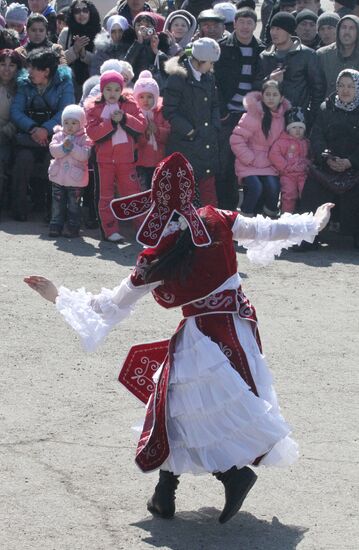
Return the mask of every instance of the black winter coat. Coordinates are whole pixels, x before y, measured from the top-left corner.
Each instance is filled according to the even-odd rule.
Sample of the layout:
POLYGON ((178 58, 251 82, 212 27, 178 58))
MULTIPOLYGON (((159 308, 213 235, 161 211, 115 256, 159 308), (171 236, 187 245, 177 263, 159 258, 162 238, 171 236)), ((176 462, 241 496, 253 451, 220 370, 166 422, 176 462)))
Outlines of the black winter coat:
POLYGON ((283 95, 290 101, 293 106, 300 106, 305 110, 310 110, 310 116, 309 121, 313 121, 325 96, 325 90, 326 86, 325 77, 317 58, 316 53, 311 49, 301 44, 300 40, 295 38, 294 43, 284 59, 278 59, 275 48, 272 45, 268 50, 264 51, 260 54, 259 70, 256 76, 255 88, 261 89, 263 79, 269 76, 279 65, 283 65, 285 69, 283 84, 283 95))
POLYGON ((264 45, 254 37, 248 47, 253 47, 252 68, 252 75, 245 77, 241 75, 243 63, 248 64, 248 57, 244 58, 241 52, 239 43, 234 33, 233 33, 219 41, 221 52, 220 58, 215 64, 214 69, 219 98, 221 116, 224 117, 228 112, 227 105, 233 97, 237 91, 239 82, 245 79, 248 83, 253 84, 257 71, 258 73, 259 57, 260 53, 265 49, 264 45))
POLYGON ((334 93, 322 104, 311 133, 310 137, 311 147, 316 163, 322 164, 323 160, 320 154, 327 148, 336 156, 349 159, 354 169, 359 170, 359 107, 352 111, 347 111, 337 108, 334 101, 336 93, 334 93))
POLYGON ((218 169, 219 162, 218 157, 218 131, 220 127, 220 119, 216 87, 213 74, 203 75, 200 82, 195 79, 187 58, 183 56, 179 59, 174 57, 166 63, 166 70, 169 75, 164 91, 163 110, 164 117, 170 122, 171 130, 166 150, 168 155, 177 151, 182 153, 189 161, 193 167, 196 179, 214 176, 218 169), (187 134, 194 130, 194 134, 190 138, 187 134))

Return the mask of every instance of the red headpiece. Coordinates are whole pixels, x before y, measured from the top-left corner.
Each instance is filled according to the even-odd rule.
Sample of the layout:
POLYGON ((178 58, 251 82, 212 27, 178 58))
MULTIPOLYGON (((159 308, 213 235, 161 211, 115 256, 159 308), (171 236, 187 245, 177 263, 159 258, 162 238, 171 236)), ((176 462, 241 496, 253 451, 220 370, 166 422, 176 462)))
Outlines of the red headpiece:
POLYGON ((119 220, 127 220, 148 213, 142 225, 137 234, 137 242, 150 247, 156 247, 163 236, 164 232, 174 213, 181 215, 186 221, 189 227, 194 245, 199 247, 211 244, 211 240, 204 224, 192 203, 195 186, 193 170, 191 165, 182 154, 177 152, 166 158, 157 166, 152 179, 152 189, 135 195, 113 200, 110 205, 114 214, 119 220))

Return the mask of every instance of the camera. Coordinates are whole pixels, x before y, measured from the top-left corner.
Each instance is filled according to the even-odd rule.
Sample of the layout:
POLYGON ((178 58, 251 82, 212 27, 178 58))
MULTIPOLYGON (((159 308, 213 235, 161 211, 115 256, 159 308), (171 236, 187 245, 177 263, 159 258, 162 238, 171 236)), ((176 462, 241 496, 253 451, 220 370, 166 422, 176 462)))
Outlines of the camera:
POLYGON ((154 28, 150 27, 150 28, 145 27, 144 32, 147 36, 151 36, 153 35, 155 31, 154 28))

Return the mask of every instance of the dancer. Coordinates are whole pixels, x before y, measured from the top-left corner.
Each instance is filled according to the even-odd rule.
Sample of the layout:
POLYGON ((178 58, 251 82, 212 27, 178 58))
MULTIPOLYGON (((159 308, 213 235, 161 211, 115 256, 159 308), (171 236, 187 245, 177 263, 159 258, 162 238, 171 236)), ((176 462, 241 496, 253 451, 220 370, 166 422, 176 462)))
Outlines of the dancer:
POLYGON ((145 472, 160 468, 159 481, 147 505, 150 512, 163 518, 172 518, 175 512, 175 491, 182 473, 212 473, 223 483, 225 490, 225 506, 218 520, 223 524, 236 514, 257 477, 250 465, 289 465, 297 459, 297 446, 290 436, 290 430, 280 412, 268 368, 261 350, 255 310, 242 291, 233 240, 245 245, 251 260, 265 264, 283 249, 306 240, 311 241, 328 222, 332 205, 328 203, 318 208, 315 214, 287 215, 276 221, 264 217, 246 218, 237 213, 206 206, 197 210, 191 205, 195 187, 192 167, 181 154, 175 153, 159 164, 153 176, 152 189, 135 196, 114 200, 112 204, 113 211, 122 219, 148 213, 137 235, 138 241, 147 247, 139 254, 133 273, 112 290, 103 289, 99 295, 57 287, 44 277, 32 276, 25 278, 25 282, 47 300, 53 302, 69 324, 78 331, 87 350, 95 349, 112 327, 130 314, 136 301, 150 291, 163 308, 182 307, 183 319, 171 340, 134 346, 131 350, 120 373, 120 381, 147 405, 146 416, 136 455, 136 463, 145 472))

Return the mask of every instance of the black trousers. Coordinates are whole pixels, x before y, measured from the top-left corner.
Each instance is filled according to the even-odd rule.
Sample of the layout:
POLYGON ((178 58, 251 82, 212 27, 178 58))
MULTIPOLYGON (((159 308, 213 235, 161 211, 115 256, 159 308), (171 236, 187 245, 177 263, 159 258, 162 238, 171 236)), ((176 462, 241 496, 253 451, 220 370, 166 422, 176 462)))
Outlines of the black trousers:
POLYGON ((219 134, 219 144, 220 170, 216 177, 216 189, 219 208, 230 210, 236 210, 239 200, 239 192, 238 183, 234 168, 235 158, 230 146, 229 140, 234 129, 243 113, 230 113, 227 119, 221 122, 221 126, 219 134))

